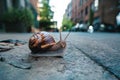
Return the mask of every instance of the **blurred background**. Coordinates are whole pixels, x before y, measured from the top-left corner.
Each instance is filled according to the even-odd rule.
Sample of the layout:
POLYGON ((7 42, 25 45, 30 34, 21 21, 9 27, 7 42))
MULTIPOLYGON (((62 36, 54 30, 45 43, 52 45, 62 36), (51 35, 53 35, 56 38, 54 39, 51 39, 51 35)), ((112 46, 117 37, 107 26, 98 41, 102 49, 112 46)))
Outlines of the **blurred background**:
POLYGON ((92 33, 93 31, 98 32, 120 32, 120 0, 64 0, 59 1, 51 0, 0 0, 0 32, 21 32, 19 33, 28 32, 37 32, 42 30, 54 32, 58 32, 59 29, 61 29, 64 31, 72 31, 76 32, 77 31, 86 32, 92 29, 92 33), (67 2, 66 3, 66 4, 63 3, 67 2), (59 19, 54 19, 57 18, 59 19), (59 7, 58 5, 59 3, 59 7), (56 14, 57 12, 57 16, 56 14))
MULTIPOLYGON (((15 78, 21 80, 78 80, 120 80, 120 0, 0 0, 0 80, 14 80, 15 78), (53 57, 46 56, 38 58, 37 56, 35 57, 30 54, 31 52, 29 48, 29 41, 34 32, 45 31, 50 32, 53 37, 55 41, 59 43, 59 39, 60 40, 64 41, 64 38, 69 37, 65 41, 67 44, 66 50, 64 51, 65 55, 60 59, 61 56, 53 57), (64 31, 59 35, 59 30, 64 31), (71 31, 70 36, 68 33, 71 31)), ((51 41, 48 34, 45 34, 45 37, 41 35, 34 39, 32 44, 42 42, 41 44, 47 43, 46 42, 51 41)), ((60 51, 55 51, 56 53, 60 51)), ((50 50, 45 50, 48 51, 50 50)))

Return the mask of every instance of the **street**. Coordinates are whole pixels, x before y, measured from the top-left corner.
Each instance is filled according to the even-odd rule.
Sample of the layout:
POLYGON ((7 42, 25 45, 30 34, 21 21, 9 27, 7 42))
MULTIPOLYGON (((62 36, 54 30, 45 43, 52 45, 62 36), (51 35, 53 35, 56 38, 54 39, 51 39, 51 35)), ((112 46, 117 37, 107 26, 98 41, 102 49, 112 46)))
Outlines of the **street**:
MULTIPOLYGON (((14 49, 8 50, 10 51, 0 52, 0 80, 119 80, 120 78, 120 34, 118 33, 102 33, 96 32, 96 33, 76 32, 71 32, 66 42, 67 42, 67 47, 64 53, 64 54, 63 58, 53 57, 42 57, 34 58, 29 55, 30 54, 30 50, 28 47, 28 43, 30 36, 31 38, 32 33, 1 33, 0 36, 0 40, 11 39, 26 41, 27 42, 25 45, 19 46, 14 46, 14 49), (1 58, 3 59, 5 60, 1 60, 1 58)), ((56 42, 59 41, 59 33, 54 32, 49 33, 55 38, 56 42)), ((62 32, 62 38, 64 39, 68 32, 62 32)))

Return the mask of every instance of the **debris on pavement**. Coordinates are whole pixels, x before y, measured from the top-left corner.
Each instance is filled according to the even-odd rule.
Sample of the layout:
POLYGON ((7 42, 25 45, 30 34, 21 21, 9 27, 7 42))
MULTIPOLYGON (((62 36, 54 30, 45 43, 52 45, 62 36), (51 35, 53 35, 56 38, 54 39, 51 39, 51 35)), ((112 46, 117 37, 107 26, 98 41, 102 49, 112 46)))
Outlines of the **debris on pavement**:
POLYGON ((0 47, 0 52, 2 52, 7 51, 13 49, 11 48, 4 48, 0 47))
MULTIPOLYGON (((25 62, 21 59, 16 58, 18 57, 10 58, 6 57, 2 55, 2 52, 0 56, 0 61, 3 62, 7 63, 17 68, 24 69, 30 69, 31 68, 31 64, 27 62, 25 62)), ((12 49, 16 49, 15 46, 21 46, 25 44, 26 42, 27 44, 27 42, 19 40, 7 39, 5 40, 1 40, 0 43, 0 52, 8 51, 12 49)), ((10 55, 11 54, 7 55, 10 56, 10 55)))
POLYGON ((13 49, 14 46, 20 46, 25 44, 27 42, 23 41, 10 39, 6 39, 8 40, 4 40, 0 41, 0 52, 2 52, 7 51, 13 49))
POLYGON ((6 43, 0 43, 0 52, 8 51, 9 50, 13 49, 13 47, 10 43, 9 45, 6 43))
POLYGON ((0 57, 0 61, 3 62, 5 61, 5 58, 1 56, 0 57))
POLYGON ((27 42, 19 40, 7 39, 8 40, 4 40, 0 41, 0 43, 14 44, 12 45, 16 46, 20 46, 25 44, 27 42))

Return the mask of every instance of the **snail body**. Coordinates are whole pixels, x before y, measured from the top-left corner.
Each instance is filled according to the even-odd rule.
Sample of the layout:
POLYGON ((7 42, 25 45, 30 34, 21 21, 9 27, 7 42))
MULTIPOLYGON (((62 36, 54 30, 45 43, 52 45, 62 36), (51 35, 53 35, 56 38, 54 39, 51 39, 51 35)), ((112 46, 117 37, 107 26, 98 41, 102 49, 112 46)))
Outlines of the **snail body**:
POLYGON ((42 31, 37 33, 36 33, 31 36, 29 40, 29 46, 30 50, 34 53, 43 52, 50 51, 54 51, 58 50, 63 49, 66 47, 66 41, 61 39, 61 34, 60 37, 60 41, 56 42, 55 41, 55 40, 52 35, 51 36, 48 32, 42 31))

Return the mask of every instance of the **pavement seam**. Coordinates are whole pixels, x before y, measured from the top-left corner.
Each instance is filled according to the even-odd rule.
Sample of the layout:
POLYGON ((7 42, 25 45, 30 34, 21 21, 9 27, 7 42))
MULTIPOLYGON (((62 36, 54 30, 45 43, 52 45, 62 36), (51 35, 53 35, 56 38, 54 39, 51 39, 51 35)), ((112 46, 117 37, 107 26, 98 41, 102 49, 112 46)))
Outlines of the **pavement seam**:
POLYGON ((102 67, 105 71, 107 71, 117 79, 120 80, 120 76, 119 78, 115 73, 110 70, 109 69, 109 68, 105 66, 101 63, 92 58, 92 57, 85 52, 81 49, 79 48, 75 45, 71 43, 74 47, 80 51, 87 57, 98 65, 102 67))

